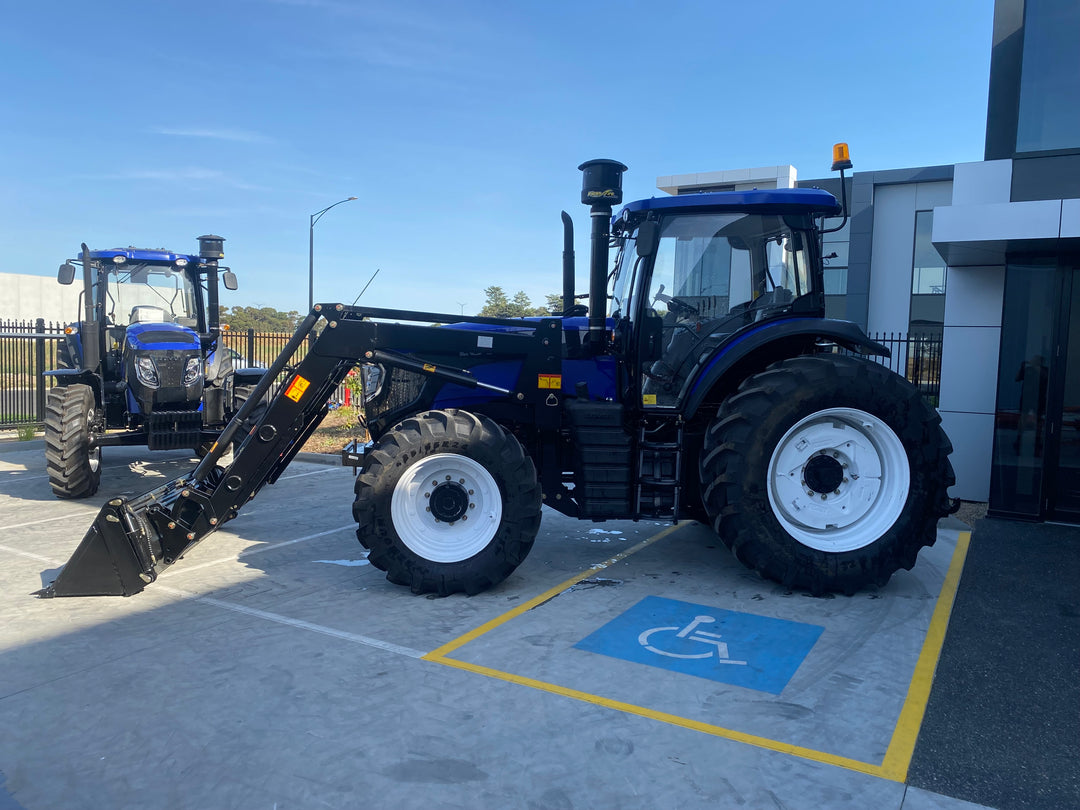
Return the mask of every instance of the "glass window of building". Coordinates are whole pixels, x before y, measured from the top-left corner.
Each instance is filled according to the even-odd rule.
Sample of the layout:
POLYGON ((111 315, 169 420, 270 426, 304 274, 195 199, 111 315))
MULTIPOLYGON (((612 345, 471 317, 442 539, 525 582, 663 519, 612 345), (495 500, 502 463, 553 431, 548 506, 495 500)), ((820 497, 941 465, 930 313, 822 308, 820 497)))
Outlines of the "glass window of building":
POLYGON ((1080 60, 1080 5, 1074 0, 1025 0, 1024 35, 1016 152, 1080 149, 1080 60))
MULTIPOLYGON (((850 236, 850 221, 843 228, 833 233, 823 234, 824 284, 826 317, 844 319, 848 317, 846 310, 846 300, 848 277, 848 263, 850 236)), ((825 219, 824 230, 837 227, 843 220, 839 218, 825 219)))
POLYGON ((943 329, 945 303, 946 263, 931 242, 933 211, 917 211, 915 217, 915 232, 912 275, 912 292, 909 329, 909 333, 941 336, 943 329))

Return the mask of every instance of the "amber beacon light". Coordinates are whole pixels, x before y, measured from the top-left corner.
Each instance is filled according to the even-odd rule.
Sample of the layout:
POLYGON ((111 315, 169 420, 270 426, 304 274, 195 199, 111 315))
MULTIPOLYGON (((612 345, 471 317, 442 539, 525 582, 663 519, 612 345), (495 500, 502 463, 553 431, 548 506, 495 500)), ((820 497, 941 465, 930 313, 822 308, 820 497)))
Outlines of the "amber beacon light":
POLYGON ((833 149, 833 161, 831 170, 836 171, 852 168, 848 144, 842 142, 834 144, 833 149))

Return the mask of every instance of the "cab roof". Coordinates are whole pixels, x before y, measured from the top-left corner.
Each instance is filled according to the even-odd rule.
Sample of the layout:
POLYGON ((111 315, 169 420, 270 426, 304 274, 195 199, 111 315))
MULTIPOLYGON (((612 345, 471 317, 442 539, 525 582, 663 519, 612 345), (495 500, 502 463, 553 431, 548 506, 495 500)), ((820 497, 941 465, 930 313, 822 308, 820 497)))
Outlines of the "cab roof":
POLYGON ((662 212, 741 212, 759 214, 803 214, 832 216, 842 213, 841 206, 833 195, 819 188, 762 189, 761 190, 708 192, 652 198, 630 202, 623 207, 618 215, 653 211, 662 212))
MULTIPOLYGON (((149 263, 174 264, 178 259, 185 259, 190 264, 197 264, 202 260, 196 255, 176 253, 163 249, 148 249, 130 247, 113 249, 93 250, 89 251, 89 259, 111 259, 118 256, 123 256, 129 261, 149 263)), ((80 261, 86 258, 81 251, 77 257, 80 261)))

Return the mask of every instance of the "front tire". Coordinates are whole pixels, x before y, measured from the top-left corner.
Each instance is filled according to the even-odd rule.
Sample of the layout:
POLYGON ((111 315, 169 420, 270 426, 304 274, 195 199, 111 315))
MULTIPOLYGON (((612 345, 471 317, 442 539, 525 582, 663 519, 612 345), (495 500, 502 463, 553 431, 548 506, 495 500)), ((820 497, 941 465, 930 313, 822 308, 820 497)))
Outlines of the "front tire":
POLYGON ((541 491, 533 464, 516 438, 487 418, 454 409, 425 412, 403 421, 379 440, 371 450, 366 467, 356 480, 353 513, 358 523, 357 538, 369 551, 369 562, 387 574, 388 581, 409 586, 415 594, 433 592, 443 596, 457 592, 473 595, 500 583, 525 559, 533 544, 541 520, 541 491))
POLYGON ((707 432, 699 467, 705 507, 715 531, 740 561, 768 578, 816 594, 837 590, 848 595, 869 585, 884 585, 898 568, 911 569, 921 548, 935 543, 937 520, 948 513, 947 489, 955 482, 948 456, 952 448, 940 425, 940 417, 906 380, 873 361, 836 355, 816 355, 787 359, 748 379, 722 406, 707 432))
POLYGON ((85 385, 70 385, 51 389, 47 394, 45 432, 47 472, 51 488, 57 497, 68 499, 84 498, 95 494, 99 487, 101 474, 101 460, 100 449, 91 449, 92 426, 95 419, 95 399, 92 389, 85 385))

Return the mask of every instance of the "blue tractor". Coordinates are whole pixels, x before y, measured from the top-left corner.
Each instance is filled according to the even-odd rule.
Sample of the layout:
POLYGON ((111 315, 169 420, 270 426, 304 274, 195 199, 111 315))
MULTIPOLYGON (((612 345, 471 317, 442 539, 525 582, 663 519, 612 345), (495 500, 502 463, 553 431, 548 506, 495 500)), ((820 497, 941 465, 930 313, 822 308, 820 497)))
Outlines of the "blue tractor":
MULTIPOLYGON (((370 563, 417 593, 478 593, 503 581, 530 553, 545 506, 584 520, 697 520, 709 525, 742 563, 790 588, 821 594, 884 584, 899 568, 912 568, 921 548, 935 542, 937 521, 949 512, 950 446, 937 413, 906 380, 866 356, 889 354, 851 322, 825 319, 822 246, 824 220, 847 213, 831 194, 813 188, 706 193, 633 201, 611 216, 621 201, 622 164, 609 159, 583 163, 582 202, 590 206, 592 233, 588 309, 575 296, 571 220, 565 213, 563 312, 532 319, 499 319, 321 304, 314 308, 206 457, 192 472, 142 495, 108 502, 58 578, 42 596, 136 593, 278 477, 325 414, 333 389, 360 363, 368 443, 342 454, 359 468, 352 511, 370 563), (222 462, 224 443, 240 440, 231 463, 222 462), (261 414, 255 403, 277 383, 276 391, 261 414), (297 352, 319 330, 310 352, 297 352)), ((834 169, 850 168, 845 145, 834 156, 834 169)))
POLYGON ((208 234, 199 238, 199 255, 182 254, 160 249, 122 248, 90 251, 84 243, 78 257, 61 265, 57 281, 66 285, 74 283, 77 264, 82 268, 83 288, 80 294, 80 320, 68 326, 58 352, 58 369, 46 372, 56 383, 47 395, 45 435, 48 477, 54 493, 61 498, 82 498, 96 493, 100 480, 102 447, 141 444, 152 450, 189 449, 201 453, 211 444, 236 408, 236 397, 251 388, 236 384, 237 376, 226 352, 216 352, 218 333, 218 282, 233 291, 237 286, 235 274, 220 265, 224 238, 208 234))

